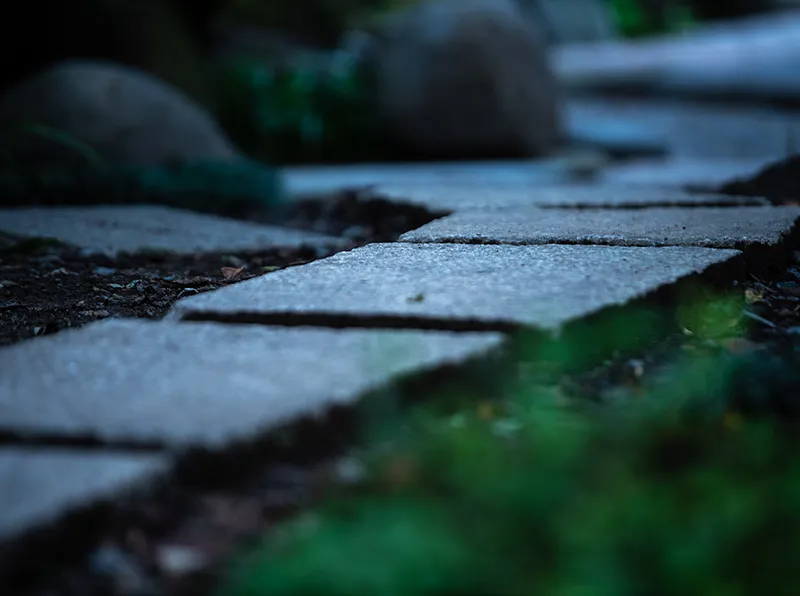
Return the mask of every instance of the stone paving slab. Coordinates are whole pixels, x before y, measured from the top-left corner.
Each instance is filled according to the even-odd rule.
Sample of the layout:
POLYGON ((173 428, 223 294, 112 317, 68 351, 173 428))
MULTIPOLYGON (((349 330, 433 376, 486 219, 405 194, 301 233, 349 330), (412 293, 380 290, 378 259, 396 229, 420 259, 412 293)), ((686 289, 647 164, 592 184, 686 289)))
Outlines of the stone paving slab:
POLYGON ((614 305, 621 305, 659 287, 739 255, 739 251, 678 247, 656 248, 551 245, 547 246, 518 246, 388 243, 373 244, 294 268, 278 271, 177 302, 169 318, 192 316, 225 318, 238 317, 262 321, 307 320, 320 324, 335 322, 385 324, 390 320, 411 326, 424 324, 444 328, 509 328, 527 326, 553 331, 565 323, 614 305))
POLYGON ((364 392, 381 387, 398 375, 418 372, 448 364, 456 364, 500 345, 503 336, 492 333, 455 334, 442 332, 269 328, 256 325, 226 325, 211 323, 173 323, 138 320, 109 319, 51 336, 31 339, 0 350, 0 430, 98 438, 108 441, 135 441, 181 447, 192 446, 221 447, 231 441, 257 438, 257 434, 301 418, 323 413, 333 405, 353 404, 364 392))
MULTIPOLYGON (((19 448, 7 446, 0 449, 0 542, 9 540, 37 527, 54 521, 66 511, 110 498, 152 480, 167 469, 167 460, 161 456, 144 454, 127 454, 58 449, 19 448)), ((4 395, 3 402, 9 397, 4 395)))
POLYGON ((794 206, 777 207, 699 207, 683 209, 662 208, 613 210, 609 209, 542 209, 526 207, 488 210, 461 211, 425 225, 400 237, 403 242, 429 243, 434 242, 512 244, 542 244, 559 243, 600 244, 620 246, 695 246, 719 248, 739 248, 751 245, 776 245, 793 229, 800 214, 800 207, 794 206))
POLYGON ((454 183, 491 185, 496 184, 510 184, 547 185, 562 184, 573 179, 573 175, 565 168, 562 159, 544 160, 490 161, 435 163, 353 164, 332 166, 300 166, 284 168, 281 173, 289 195, 296 200, 319 197, 347 190, 358 190, 381 184, 402 184, 411 181, 416 185, 422 186, 454 183))
POLYGON ((800 114, 762 107, 713 106, 677 100, 637 99, 618 99, 604 98, 574 100, 568 106, 572 118, 593 119, 628 127, 638 127, 664 138, 668 154, 677 158, 716 159, 781 159, 786 157, 800 136, 800 114))
POLYGON ((84 249, 88 252, 110 254, 154 250, 184 253, 263 250, 275 247, 324 246, 344 245, 345 240, 304 231, 256 224, 165 207, 145 205, 125 206, 29 208, 0 210, 0 231, 28 237, 43 237, 52 238, 84 249))
POLYGON ((753 176, 776 160, 770 159, 686 159, 674 158, 662 160, 640 160, 608 167, 599 175, 599 181, 607 185, 636 186, 661 186, 667 188, 702 188, 706 189, 717 188, 734 179, 753 176))
POLYGON ((663 89, 687 76, 683 90, 689 91, 688 83, 698 90, 721 86, 725 83, 744 83, 736 88, 744 94, 758 97, 767 94, 800 97, 800 87, 795 76, 800 54, 800 11, 795 10, 772 15, 764 15, 715 24, 708 23, 696 31, 642 40, 612 42, 596 44, 572 44, 554 48, 552 58, 555 69, 566 84, 575 88, 589 88, 625 83, 629 88, 635 84, 663 89), (705 79, 687 77, 696 73, 704 73, 705 79), (788 72, 790 77, 780 77, 775 73, 788 72))
POLYGON ((426 185, 407 184, 376 186, 373 190, 374 194, 392 201, 422 206, 436 212, 443 211, 447 212, 476 209, 534 206, 545 207, 624 207, 730 205, 769 205, 766 199, 754 197, 733 197, 724 195, 690 193, 682 190, 641 185, 636 187, 617 184, 583 185, 568 185, 541 187, 528 185, 500 184, 483 187, 474 185, 452 184, 426 185))

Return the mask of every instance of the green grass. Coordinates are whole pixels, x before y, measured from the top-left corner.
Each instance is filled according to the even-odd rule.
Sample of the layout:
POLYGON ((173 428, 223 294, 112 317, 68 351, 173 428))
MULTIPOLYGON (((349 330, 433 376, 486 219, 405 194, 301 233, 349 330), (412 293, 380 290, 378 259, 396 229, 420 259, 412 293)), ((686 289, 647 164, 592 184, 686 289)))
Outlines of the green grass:
MULTIPOLYGON (((358 452, 368 471, 360 486, 336 489, 323 503, 266 537, 262 545, 236 560, 218 593, 222 596, 349 596, 562 595, 566 596, 795 594, 800 545, 800 458, 796 436, 783 421, 742 410, 742 395, 770 401, 761 379, 748 390, 749 373, 764 366, 752 357, 709 350, 686 350, 621 408, 564 407, 563 395, 551 384, 530 382, 535 376, 505 376, 461 395, 435 395, 382 427, 389 430, 358 452)), ((736 297, 702 301, 693 299, 669 314, 700 346, 743 334, 736 297)), ((515 352, 526 355, 528 366, 555 355, 560 367, 568 366, 570 349, 579 362, 585 341, 569 341, 545 355, 540 345, 515 352)), ((788 389, 799 402, 800 367, 781 369, 791 380, 788 389)))

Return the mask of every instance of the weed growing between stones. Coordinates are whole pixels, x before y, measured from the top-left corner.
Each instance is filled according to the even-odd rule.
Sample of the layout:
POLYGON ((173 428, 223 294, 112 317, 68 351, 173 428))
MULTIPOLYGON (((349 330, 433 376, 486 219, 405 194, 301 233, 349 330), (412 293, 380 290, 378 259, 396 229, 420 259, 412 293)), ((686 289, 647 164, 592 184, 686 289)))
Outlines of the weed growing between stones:
MULTIPOLYGON (((366 471, 359 484, 339 489, 318 508, 290 522, 235 562, 218 593, 222 596, 281 595, 369 595, 654 594, 788 594, 794 592, 795 554, 800 546, 800 463, 792 418, 779 404, 797 400, 800 378, 797 365, 770 366, 757 355, 708 348, 742 340, 746 327, 739 298, 685 303, 672 313, 683 332, 695 338, 691 349, 674 355, 658 374, 642 381, 638 395, 616 408, 568 407, 569 401, 553 380, 573 362, 588 362, 580 332, 554 342, 523 340, 514 351, 517 369, 503 368, 502 378, 416 405, 400 419, 367 421, 386 430, 360 452, 366 471)), ((631 329, 630 347, 642 346, 641 325, 626 315, 609 329, 631 329)))

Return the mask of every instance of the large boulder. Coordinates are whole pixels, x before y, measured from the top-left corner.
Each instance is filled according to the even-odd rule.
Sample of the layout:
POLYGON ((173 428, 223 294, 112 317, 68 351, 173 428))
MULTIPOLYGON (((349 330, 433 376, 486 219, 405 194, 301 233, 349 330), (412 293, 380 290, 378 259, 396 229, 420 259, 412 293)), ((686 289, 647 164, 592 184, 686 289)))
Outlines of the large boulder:
POLYGON ((559 145, 562 135, 562 96, 560 86, 551 67, 544 41, 530 18, 523 14, 514 0, 429 0, 391 16, 379 30, 365 60, 373 80, 380 113, 391 137, 415 156, 431 158, 464 158, 538 156, 549 153, 559 145))
MULTIPOLYGON (((111 63, 84 61, 73 61, 59 64, 11 88, 0 99, 0 129, 9 133, 28 123, 41 125, 91 147, 106 161, 113 164, 157 165, 178 161, 226 161, 239 159, 240 154, 208 113, 177 89, 133 68, 111 63)), ((16 155, 39 162, 61 162, 74 158, 75 151, 66 144, 36 135, 24 135, 20 144, 11 147, 16 155)))

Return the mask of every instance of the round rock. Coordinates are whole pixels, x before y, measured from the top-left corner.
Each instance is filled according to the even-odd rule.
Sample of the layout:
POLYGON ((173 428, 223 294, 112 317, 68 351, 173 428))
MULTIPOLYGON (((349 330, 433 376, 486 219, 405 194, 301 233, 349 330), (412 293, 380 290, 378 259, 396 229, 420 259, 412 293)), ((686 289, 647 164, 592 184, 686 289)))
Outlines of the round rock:
MULTIPOLYGON (((34 76, 8 91, 0 100, 0 127, 15 126, 27 123, 43 125, 90 146, 107 162, 143 165, 159 165, 178 160, 228 161, 241 158, 239 152, 207 112, 177 89, 136 69, 112 63, 89 61, 70 61, 61 63, 34 76)), ((37 134, 24 134, 16 153, 33 160, 60 162, 74 160, 77 152, 67 144, 37 134)))

